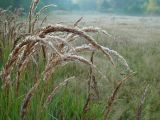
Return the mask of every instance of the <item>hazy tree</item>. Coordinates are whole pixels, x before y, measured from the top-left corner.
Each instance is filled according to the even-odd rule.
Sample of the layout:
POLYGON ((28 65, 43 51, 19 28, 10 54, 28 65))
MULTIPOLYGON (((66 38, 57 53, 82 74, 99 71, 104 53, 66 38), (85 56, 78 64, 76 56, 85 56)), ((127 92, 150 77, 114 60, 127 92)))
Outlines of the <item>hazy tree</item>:
POLYGON ((79 4, 80 9, 83 10, 91 10, 89 11, 93 10, 96 10, 97 6, 96 0, 77 0, 77 4, 79 4))
POLYGON ((8 8, 10 6, 14 7, 13 6, 15 1, 13 0, 0 0, 0 7, 3 8, 8 8))
POLYGON ((146 5, 146 11, 149 13, 154 13, 158 12, 159 8, 157 0, 149 0, 146 5))
MULTIPOLYGON (((57 9, 70 10, 95 11, 97 10, 102 12, 106 12, 110 11, 111 12, 133 14, 152 13, 160 13, 160 0, 40 0, 39 7, 40 8, 45 5, 50 4, 56 4, 57 6, 56 10, 57 9)), ((10 6, 12 6, 13 9, 21 7, 22 8, 24 8, 25 12, 28 12, 29 7, 32 0, 0 0, 0 7, 5 9, 9 7, 10 6)))
POLYGON ((107 0, 97 0, 97 10, 104 12, 109 11, 111 7, 110 6, 110 2, 107 0))

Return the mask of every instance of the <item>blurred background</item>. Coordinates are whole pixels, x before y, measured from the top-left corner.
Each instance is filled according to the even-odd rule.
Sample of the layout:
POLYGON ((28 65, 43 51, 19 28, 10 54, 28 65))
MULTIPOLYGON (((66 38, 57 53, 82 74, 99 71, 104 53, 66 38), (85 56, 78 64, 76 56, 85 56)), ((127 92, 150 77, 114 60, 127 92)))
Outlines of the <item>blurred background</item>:
MULTIPOLYGON (((95 11, 105 13, 123 14, 136 15, 160 15, 160 0, 40 0, 39 8, 47 4, 55 4, 58 6, 54 9, 60 10, 71 11, 87 11, 91 12, 95 11)), ((5 8, 12 7, 12 9, 17 8, 23 8, 25 11, 29 9, 28 5, 29 6, 31 2, 31 0, 0 0, 0 6, 1 8, 5 8)))

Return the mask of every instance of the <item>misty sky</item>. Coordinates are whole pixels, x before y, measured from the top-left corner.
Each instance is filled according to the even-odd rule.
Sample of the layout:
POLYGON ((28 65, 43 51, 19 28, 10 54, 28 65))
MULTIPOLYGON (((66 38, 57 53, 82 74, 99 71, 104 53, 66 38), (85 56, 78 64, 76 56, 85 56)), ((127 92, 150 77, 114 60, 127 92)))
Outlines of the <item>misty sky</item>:
POLYGON ((78 0, 72 0, 73 3, 78 3, 78 0))

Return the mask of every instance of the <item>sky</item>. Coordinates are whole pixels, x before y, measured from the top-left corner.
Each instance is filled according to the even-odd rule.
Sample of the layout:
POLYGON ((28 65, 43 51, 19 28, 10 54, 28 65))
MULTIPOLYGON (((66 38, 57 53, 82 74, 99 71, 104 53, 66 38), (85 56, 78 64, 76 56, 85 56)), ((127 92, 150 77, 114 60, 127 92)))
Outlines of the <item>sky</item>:
POLYGON ((78 0, 72 0, 72 2, 76 4, 77 2, 78 4, 78 0))

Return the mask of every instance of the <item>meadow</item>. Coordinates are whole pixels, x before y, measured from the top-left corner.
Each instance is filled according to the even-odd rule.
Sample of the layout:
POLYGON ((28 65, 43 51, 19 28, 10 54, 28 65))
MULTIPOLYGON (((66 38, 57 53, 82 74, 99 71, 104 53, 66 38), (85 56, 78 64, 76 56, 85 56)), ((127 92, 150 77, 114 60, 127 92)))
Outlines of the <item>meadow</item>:
MULTIPOLYGON (((113 120, 159 120, 160 114, 160 73, 159 75, 160 67, 160 33, 160 17, 146 17, 124 16, 97 14, 65 13, 61 13, 52 12, 42 26, 43 27, 52 24, 59 23, 64 25, 71 26, 81 17, 84 17, 78 24, 78 26, 85 27, 93 26, 101 28, 106 31, 112 36, 107 36, 98 32, 94 34, 90 33, 99 44, 109 48, 115 50, 124 57, 133 73, 135 74, 121 84, 120 83, 127 75, 127 71, 125 67, 119 63, 118 59, 113 57, 116 67, 111 64, 102 53, 94 53, 94 62, 99 71, 95 72, 93 76, 91 74, 91 68, 82 63, 75 61, 57 67, 46 85, 43 80, 39 84, 38 89, 33 93, 30 101, 25 109, 25 115, 24 119, 29 120, 101 120, 105 119, 105 114, 109 108, 110 110, 106 119, 113 120), (88 81, 94 77, 96 81, 96 88, 98 92, 90 101, 88 95, 88 81), (48 105, 44 106, 44 103, 47 97, 58 84, 58 90, 55 95, 54 93, 53 100, 48 105), (71 77, 72 80, 60 85, 59 83, 71 77), (90 104, 87 104, 88 100, 90 104), (112 98, 115 100, 110 100, 112 98)), ((0 120, 17 120, 22 119, 20 112, 22 107, 26 93, 30 90, 40 77, 45 66, 44 61, 45 61, 42 53, 36 58, 37 63, 33 61, 28 63, 25 69, 21 71, 20 83, 18 92, 17 94, 16 87, 11 85, 6 89, 0 89, 0 120)), ((3 70, 4 67, 12 50, 13 46, 12 38, 14 35, 5 38, 6 41, 3 43, 4 36, 1 34, 0 38, 1 42, 0 61, 0 70, 3 70)), ((11 75, 11 80, 14 81, 16 77, 17 64, 13 65, 14 69, 11 75)), ((74 44, 75 45, 86 43, 83 39, 78 38, 74 44)), ((90 59, 90 52, 83 52, 79 55, 83 55, 86 59, 90 59)), ((3 86, 3 77, 1 77, 0 86, 3 86)), ((3 26, 0 27, 1 31, 3 31, 3 26)), ((18 20, 22 22, 25 18, 18 20)))

